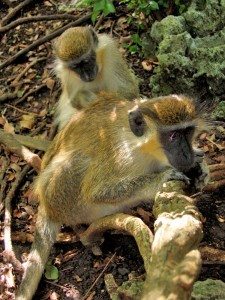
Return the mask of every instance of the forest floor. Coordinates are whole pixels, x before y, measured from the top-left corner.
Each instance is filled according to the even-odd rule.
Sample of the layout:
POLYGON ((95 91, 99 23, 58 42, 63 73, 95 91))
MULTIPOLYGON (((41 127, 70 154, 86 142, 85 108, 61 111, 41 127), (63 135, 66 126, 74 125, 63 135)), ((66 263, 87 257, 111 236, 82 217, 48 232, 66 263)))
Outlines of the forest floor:
MULTIPOLYGON (((71 228, 63 228, 60 241, 53 247, 50 258, 51 263, 59 270, 59 280, 52 281, 42 277, 35 299, 72 299, 105 300, 109 299, 104 282, 104 274, 112 273, 119 285, 130 278, 144 274, 143 262, 133 238, 117 232, 106 233, 104 242, 101 246, 102 255, 96 257, 90 249, 84 247, 78 240, 71 228)), ((0 104, 1 108, 0 127, 7 132, 35 136, 45 139, 50 137, 55 106, 60 93, 60 87, 52 73, 53 64, 52 41, 48 41, 31 50, 0 70, 0 104), (28 67, 26 73, 20 74, 28 67)), ((198 195, 198 206, 204 218, 204 237, 200 245, 203 260, 203 264, 199 280, 209 278, 225 280, 225 189, 220 189, 213 193, 198 195)), ((19 259, 23 260, 29 251, 34 232, 36 215, 38 203, 32 196, 32 184, 37 174, 33 169, 29 168, 16 188, 12 201, 12 238, 14 249, 19 259)), ((48 21, 30 22, 0 33, 0 64, 41 37, 47 35, 54 30, 70 22, 66 20, 52 20, 48 21)), ((197 142, 197 146, 203 149, 208 163, 225 163, 225 123, 220 122, 207 133, 201 134, 197 142)), ((8 151, 7 147, 1 146, 0 150, 1 184, 1 199, 2 203, 27 163, 16 155, 8 151)), ((99 32, 111 33, 121 43, 128 41, 131 34, 135 33, 132 25, 127 23, 127 8, 121 7, 115 16, 103 18, 98 27, 99 32)), ((6 262, 3 253, 0 257, 0 299, 13 299, 13 292, 21 277, 12 268, 11 264, 6 262), (12 279, 14 275, 16 279, 14 284, 12 279)), ((120 47, 135 73, 141 80, 141 93, 150 97, 149 80, 154 68, 154 63, 147 62, 136 54, 132 55, 120 47), (146 63, 151 66, 146 68, 146 63)), ((59 14, 57 1, 32 1, 37 4, 27 6, 16 15, 13 20, 26 16, 59 14)), ((131 210, 132 214, 140 217, 153 229, 154 219, 149 207, 144 205, 131 210)), ((4 251, 4 206, 0 218, 0 237, 1 241, 0 250, 4 251)), ((4 18, 9 11, 3 0, 0 4, 0 20, 4 18)), ((85 13, 69 11, 78 18, 85 13)), ((90 20, 84 24, 90 24, 90 20)))

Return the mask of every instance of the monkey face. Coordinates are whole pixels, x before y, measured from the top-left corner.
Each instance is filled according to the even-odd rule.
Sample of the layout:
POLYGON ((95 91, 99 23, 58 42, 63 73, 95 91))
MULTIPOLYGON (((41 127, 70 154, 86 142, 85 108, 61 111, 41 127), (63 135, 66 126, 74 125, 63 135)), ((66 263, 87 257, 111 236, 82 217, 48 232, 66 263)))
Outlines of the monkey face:
POLYGON ((96 77, 98 73, 98 67, 96 61, 96 55, 94 51, 91 51, 91 52, 80 60, 79 61, 77 60, 70 61, 68 64, 69 69, 70 69, 76 73, 84 82, 89 82, 93 81, 96 77))
POLYGON ((193 149, 192 145, 192 141, 195 130, 195 126, 188 126, 184 128, 177 128, 165 130, 165 129, 159 132, 159 137, 165 153, 171 165, 180 171, 183 172, 187 171, 193 166, 195 158, 193 149))

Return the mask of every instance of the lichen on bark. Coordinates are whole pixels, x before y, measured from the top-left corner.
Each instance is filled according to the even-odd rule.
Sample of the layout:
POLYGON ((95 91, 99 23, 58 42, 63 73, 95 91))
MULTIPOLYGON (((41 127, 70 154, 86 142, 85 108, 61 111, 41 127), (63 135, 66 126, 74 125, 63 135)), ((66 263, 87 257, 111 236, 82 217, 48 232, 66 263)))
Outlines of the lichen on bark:
MULTIPOLYGON (((149 49, 155 49, 154 53, 146 53, 157 57, 159 64, 155 69, 150 81, 151 92, 153 96, 162 95, 172 93, 184 93, 199 99, 202 101, 206 100, 208 102, 222 99, 222 97, 225 93, 225 15, 225 0, 193 0, 187 11, 180 16, 168 16, 159 22, 157 21, 153 24, 149 34, 149 43, 155 43, 155 47, 151 46, 149 49)), ((148 44, 145 43, 145 48, 148 50, 148 44)))

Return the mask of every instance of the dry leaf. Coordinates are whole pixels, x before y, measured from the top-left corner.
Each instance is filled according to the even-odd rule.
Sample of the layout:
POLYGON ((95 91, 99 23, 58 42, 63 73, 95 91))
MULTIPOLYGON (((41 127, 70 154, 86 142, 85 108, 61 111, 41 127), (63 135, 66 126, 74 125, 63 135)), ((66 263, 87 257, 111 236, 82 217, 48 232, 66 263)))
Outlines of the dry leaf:
POLYGON ((143 62, 142 60, 142 65, 143 69, 147 71, 151 71, 153 68, 152 61, 144 60, 143 62))
POLYGON ((4 128, 4 131, 8 132, 6 133, 10 133, 14 134, 15 133, 14 128, 14 126, 10 123, 8 123, 7 119, 6 121, 3 128, 4 128))
POLYGON ((23 128, 32 129, 33 126, 35 122, 35 115, 31 113, 30 114, 22 115, 22 120, 20 122, 20 127, 23 128))
POLYGON ((0 125, 4 126, 4 125, 6 121, 4 117, 2 116, 0 116, 0 125))
POLYGON ((4 274, 6 282, 6 286, 9 288, 15 287, 14 277, 12 271, 12 269, 14 268, 10 267, 6 269, 5 270, 4 274))
POLYGON ((74 275, 75 280, 78 282, 82 282, 84 280, 77 275, 74 275))
POLYGON ((56 300, 60 299, 59 293, 58 295, 56 292, 50 292, 49 299, 52 300, 56 300))
POLYGON ((53 89, 55 84, 55 80, 51 79, 52 78, 48 78, 45 80, 46 86, 50 89, 51 93, 53 89))

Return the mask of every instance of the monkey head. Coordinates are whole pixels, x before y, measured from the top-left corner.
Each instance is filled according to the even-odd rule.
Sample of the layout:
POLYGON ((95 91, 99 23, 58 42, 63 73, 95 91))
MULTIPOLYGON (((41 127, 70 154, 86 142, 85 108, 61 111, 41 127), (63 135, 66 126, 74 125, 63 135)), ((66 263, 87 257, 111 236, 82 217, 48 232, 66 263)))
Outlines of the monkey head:
POLYGON ((182 172, 185 172, 192 168, 195 162, 195 153, 192 146, 193 140, 199 131, 203 129, 204 124, 203 120, 199 118, 195 104, 191 99, 182 95, 170 95, 149 100, 144 101, 139 105, 129 112, 129 121, 132 132, 137 136, 145 139, 140 148, 141 151, 146 154, 150 154, 159 161, 171 166, 182 172))
POLYGON ((96 49, 98 45, 98 39, 97 35, 94 30, 90 27, 74 27, 66 30, 56 41, 54 45, 55 54, 64 64, 68 69, 74 72, 79 76, 81 80, 85 82, 89 82, 93 81, 96 77, 98 73, 98 66, 96 60, 96 49))

